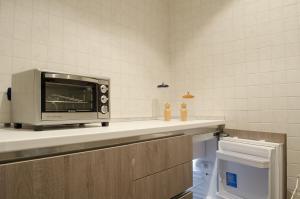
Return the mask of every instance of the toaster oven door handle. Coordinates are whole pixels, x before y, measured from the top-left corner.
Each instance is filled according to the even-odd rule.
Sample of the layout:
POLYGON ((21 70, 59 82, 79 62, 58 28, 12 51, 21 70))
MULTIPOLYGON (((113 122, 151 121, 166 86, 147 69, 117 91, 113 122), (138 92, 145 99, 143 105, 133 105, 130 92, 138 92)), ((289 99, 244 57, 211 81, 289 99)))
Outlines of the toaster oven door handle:
POLYGON ((53 73, 45 73, 45 77, 48 78, 54 78, 70 80, 75 80, 89 82, 98 83, 99 81, 99 80, 92 78, 82 76, 74 75, 65 74, 53 73))

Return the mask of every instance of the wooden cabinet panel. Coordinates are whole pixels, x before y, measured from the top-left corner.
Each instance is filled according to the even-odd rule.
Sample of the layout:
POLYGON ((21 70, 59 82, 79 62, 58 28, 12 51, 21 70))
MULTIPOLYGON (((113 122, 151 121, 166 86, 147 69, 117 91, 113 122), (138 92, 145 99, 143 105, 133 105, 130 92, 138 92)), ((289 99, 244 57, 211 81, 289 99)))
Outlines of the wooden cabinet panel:
POLYGON ((178 136, 122 146, 52 157, 27 161, 0 165, 0 199, 83 199, 131 199, 136 197, 138 199, 154 199, 159 198, 163 199, 170 198, 184 191, 191 186, 192 182, 191 159, 192 161, 192 140, 191 136, 178 136))
POLYGON ((155 174, 139 179, 135 181, 135 199, 166 199, 171 198, 183 192, 187 189, 192 186, 192 162, 188 162, 155 174))
POLYGON ((123 147, 106 149, 97 151, 96 153, 91 153, 87 158, 85 154, 71 156, 67 157, 66 173, 68 174, 67 179, 68 183, 67 192, 69 194, 67 198, 73 199, 92 198, 90 199, 99 198, 115 199, 124 198, 132 198, 132 194, 133 188, 132 184, 133 178, 133 163, 132 165, 133 153, 132 146, 125 146, 123 147))
POLYGON ((64 189, 64 181, 63 158, 50 158, 48 159, 44 159, 41 161, 31 161, 13 164, 4 165, 0 166, 0 174, 1 178, 0 187, 0 198, 7 199, 29 199, 33 198, 46 199, 64 198, 63 187, 64 189))
POLYGON ((135 159, 134 178, 137 179, 162 171, 175 166, 181 164, 188 162, 192 160, 192 137, 187 135, 179 136, 168 138, 151 141, 136 144, 135 159))
POLYGON ((133 149, 131 145, 127 146, 117 147, 74 154, 49 158, 35 160, 3 165, 0 166, 0 199, 80 199, 84 198, 89 199, 96 199, 100 198, 111 199, 118 199, 120 198, 129 199, 133 198, 133 149))

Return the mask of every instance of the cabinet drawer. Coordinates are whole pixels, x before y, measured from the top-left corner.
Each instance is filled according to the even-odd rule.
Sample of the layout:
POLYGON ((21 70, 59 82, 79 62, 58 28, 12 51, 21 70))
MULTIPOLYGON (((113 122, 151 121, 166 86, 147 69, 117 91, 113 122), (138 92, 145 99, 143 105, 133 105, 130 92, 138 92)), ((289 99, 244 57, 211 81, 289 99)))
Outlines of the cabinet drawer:
POLYGON ((168 199, 173 197, 185 191, 192 186, 192 161, 187 163, 183 164, 152 175, 146 177, 135 181, 134 183, 135 191, 135 199, 168 199))
POLYGON ((132 146, 122 146, 85 152, 53 157, 0 165, 0 199, 78 199, 87 198, 94 199, 98 198, 113 199, 132 199, 134 193, 132 157, 133 151, 132 146))
POLYGON ((192 160, 192 137, 188 135, 182 135, 184 136, 179 136, 151 141, 136 144, 136 151, 134 156, 135 158, 134 179, 138 179, 153 174, 184 163, 188 162, 192 160))

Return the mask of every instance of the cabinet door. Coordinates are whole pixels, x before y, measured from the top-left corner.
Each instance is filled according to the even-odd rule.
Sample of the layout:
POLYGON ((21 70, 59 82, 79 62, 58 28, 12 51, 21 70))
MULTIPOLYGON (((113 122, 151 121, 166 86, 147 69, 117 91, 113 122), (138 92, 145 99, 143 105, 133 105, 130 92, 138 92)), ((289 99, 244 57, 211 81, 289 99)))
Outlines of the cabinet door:
POLYGON ((23 162, 3 165, 0 166, 0 198, 3 199, 44 199, 64 198, 65 175, 64 170, 64 160, 63 156, 58 158, 49 158, 40 160, 23 162))
POLYGON ((0 198, 3 199, 89 199, 121 199, 119 198, 129 199, 133 198, 133 150, 131 145, 126 146, 117 147, 74 154, 15 163, 2 165, 0 167, 0 198))
POLYGON ((155 174, 145 177, 135 181, 135 199, 169 199, 176 196, 176 195, 180 194, 192 186, 192 161, 187 163, 183 164, 155 174))
POLYGON ((175 166, 181 164, 188 162, 192 160, 192 137, 187 135, 182 135, 184 136, 179 136, 140 143, 136 145, 135 155, 135 159, 134 178, 137 179, 162 171, 175 166))

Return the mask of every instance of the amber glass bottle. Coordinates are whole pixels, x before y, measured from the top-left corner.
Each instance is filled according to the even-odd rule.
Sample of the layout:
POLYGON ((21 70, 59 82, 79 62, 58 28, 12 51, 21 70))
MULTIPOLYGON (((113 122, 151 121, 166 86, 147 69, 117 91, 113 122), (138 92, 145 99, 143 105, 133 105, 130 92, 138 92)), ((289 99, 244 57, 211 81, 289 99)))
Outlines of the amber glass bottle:
POLYGON ((164 120, 166 121, 170 121, 171 119, 171 107, 169 103, 167 103, 165 104, 164 115, 164 120))
POLYGON ((182 103, 181 105, 180 114, 181 121, 187 121, 188 114, 187 109, 187 104, 186 103, 182 103))

